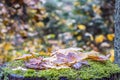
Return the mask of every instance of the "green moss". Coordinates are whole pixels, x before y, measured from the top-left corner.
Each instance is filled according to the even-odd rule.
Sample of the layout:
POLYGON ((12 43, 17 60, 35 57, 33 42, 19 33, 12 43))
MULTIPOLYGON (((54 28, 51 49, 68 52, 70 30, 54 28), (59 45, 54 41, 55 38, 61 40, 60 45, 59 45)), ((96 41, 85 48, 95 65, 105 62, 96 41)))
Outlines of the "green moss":
POLYGON ((2 69, 9 74, 10 72, 10 74, 14 74, 21 75, 27 77, 45 77, 49 80, 59 80, 57 79, 61 76, 66 77, 70 80, 75 80, 73 79, 79 78, 85 80, 89 80, 94 78, 95 79, 97 78, 108 77, 112 74, 116 73, 120 73, 120 69, 117 65, 112 63, 109 61, 107 61, 104 63, 92 61, 88 61, 90 65, 90 67, 84 67, 79 70, 69 69, 71 68, 65 69, 58 69, 60 70, 53 69, 43 70, 39 70, 27 69, 26 71, 18 70, 13 70, 10 68, 20 67, 18 66, 24 67, 24 65, 23 61, 19 61, 21 60, 18 61, 14 61, 10 63, 5 67, 2 69))
POLYGON ((8 63, 6 67, 13 67, 11 68, 15 67, 15 68, 19 66, 23 67, 24 65, 24 61, 22 60, 15 60, 17 61, 13 61, 9 62, 9 65, 8 63))

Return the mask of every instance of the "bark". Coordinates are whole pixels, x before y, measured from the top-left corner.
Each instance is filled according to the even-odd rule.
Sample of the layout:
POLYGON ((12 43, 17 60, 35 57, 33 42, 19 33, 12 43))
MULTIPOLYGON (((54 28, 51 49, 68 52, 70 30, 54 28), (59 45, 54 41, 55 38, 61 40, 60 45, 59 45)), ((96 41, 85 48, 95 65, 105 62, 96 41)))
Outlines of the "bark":
POLYGON ((117 63, 120 67, 120 0, 116 0, 115 7, 115 16, 114 14, 115 18, 115 38, 114 42, 115 56, 115 63, 117 63))

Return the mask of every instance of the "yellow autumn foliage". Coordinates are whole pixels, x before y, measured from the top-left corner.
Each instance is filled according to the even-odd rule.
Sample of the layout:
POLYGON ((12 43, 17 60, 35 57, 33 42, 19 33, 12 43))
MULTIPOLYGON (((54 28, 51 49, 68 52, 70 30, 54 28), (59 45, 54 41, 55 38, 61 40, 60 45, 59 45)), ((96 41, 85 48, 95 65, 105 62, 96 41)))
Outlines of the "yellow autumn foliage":
POLYGON ((86 30, 86 26, 81 24, 79 24, 78 27, 80 30, 86 30))
POLYGON ((114 49, 110 50, 111 58, 110 56, 110 61, 113 62, 114 62, 114 50, 112 50, 114 49))
POLYGON ((97 5, 93 5, 92 7, 94 12, 99 15, 99 14, 103 13, 102 12, 100 8, 101 7, 97 5))
POLYGON ((43 22, 39 22, 35 24, 37 25, 36 26, 40 27, 44 27, 44 23, 43 22))
POLYGON ((113 40, 115 36, 114 34, 109 34, 108 33, 107 38, 109 41, 113 41, 113 40))
POLYGON ((104 41, 104 35, 99 35, 95 37, 95 41, 96 43, 100 43, 104 41))
POLYGON ((82 38, 82 36, 77 36, 77 40, 81 40, 82 38))
POLYGON ((42 56, 50 56, 52 54, 49 52, 40 51, 39 54, 42 56))
POLYGON ((9 50, 13 49, 13 47, 11 43, 6 42, 2 44, 4 45, 3 46, 4 50, 9 50))

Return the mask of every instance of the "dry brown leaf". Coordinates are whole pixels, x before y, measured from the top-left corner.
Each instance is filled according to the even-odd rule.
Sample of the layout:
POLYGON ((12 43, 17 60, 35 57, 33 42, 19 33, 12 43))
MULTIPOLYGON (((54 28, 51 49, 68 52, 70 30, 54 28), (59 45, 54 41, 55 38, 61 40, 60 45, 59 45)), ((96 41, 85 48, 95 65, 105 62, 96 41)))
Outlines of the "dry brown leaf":
POLYGON ((35 56, 31 54, 22 55, 24 56, 18 58, 16 59, 21 59, 26 60, 26 59, 28 60, 25 64, 27 68, 40 69, 40 70, 43 69, 41 70, 45 69, 54 68, 58 69, 65 68, 69 68, 73 66, 74 68, 78 69, 82 67, 82 65, 88 65, 88 63, 84 60, 88 59, 96 61, 103 62, 109 59, 110 55, 104 56, 105 55, 100 55, 100 53, 94 51, 88 52, 82 52, 78 51, 81 49, 77 48, 70 48, 66 49, 60 49, 56 51, 55 51, 54 55, 50 56, 46 58, 38 57, 40 58, 34 58, 33 57, 35 56), (29 58, 33 58, 31 59, 29 58))
POLYGON ((27 60, 31 58, 33 58, 35 57, 31 54, 25 54, 22 56, 14 59, 17 60, 27 60))

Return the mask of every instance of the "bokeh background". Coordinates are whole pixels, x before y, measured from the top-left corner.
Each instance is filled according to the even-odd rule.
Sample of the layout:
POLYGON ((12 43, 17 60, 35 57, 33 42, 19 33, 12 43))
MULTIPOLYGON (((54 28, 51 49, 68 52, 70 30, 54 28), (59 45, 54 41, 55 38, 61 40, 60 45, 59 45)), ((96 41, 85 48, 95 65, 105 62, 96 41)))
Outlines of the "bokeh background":
MULTIPOLYGON (((114 55, 113 43, 114 37, 114 20, 113 16, 114 12, 114 5, 115 1, 113 0, 0 0, 0 64, 9 61, 14 60, 15 58, 20 56, 24 54, 28 54, 34 52, 39 54, 40 55, 50 55, 51 50, 57 48, 78 47, 82 48, 86 51, 94 50, 99 52, 102 54, 112 54, 113 57, 114 55)), ((114 60, 113 58, 112 61, 114 60)))

